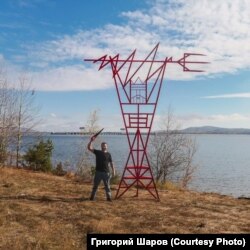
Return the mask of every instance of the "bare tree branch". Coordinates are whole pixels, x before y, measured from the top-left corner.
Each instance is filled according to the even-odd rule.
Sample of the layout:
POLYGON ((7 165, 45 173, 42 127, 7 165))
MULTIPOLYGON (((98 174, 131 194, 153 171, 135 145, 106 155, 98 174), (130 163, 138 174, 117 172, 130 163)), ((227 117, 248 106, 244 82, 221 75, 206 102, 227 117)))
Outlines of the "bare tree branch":
POLYGON ((34 129, 39 122, 37 116, 38 112, 38 108, 39 107, 35 106, 34 100, 35 96, 35 92, 32 88, 31 82, 31 78, 26 74, 22 74, 24 75, 19 76, 17 89, 15 89, 16 101, 15 109, 16 113, 15 126, 15 137, 16 159, 16 165, 18 168, 20 161, 20 152, 23 145, 23 135, 30 135, 34 133, 34 129))
POLYGON ((5 165, 9 155, 10 160, 9 164, 12 164, 13 153, 11 152, 11 148, 13 151, 13 146, 15 146, 15 162, 17 167, 19 165, 20 157, 20 153, 23 143, 22 139, 24 134, 31 133, 39 121, 37 120, 38 108, 34 104, 34 91, 31 87, 31 82, 30 78, 26 75, 20 76, 18 82, 18 86, 12 86, 7 77, 7 73, 5 72, 4 67, 0 67, 0 165, 5 165))
MULTIPOLYGON (((87 179, 91 179, 93 174, 92 171, 91 165, 92 165, 90 154, 88 150, 86 150, 86 145, 84 145, 83 153, 80 157, 79 161, 77 165, 77 174, 82 178, 87 179)), ((90 112, 87 122, 86 121, 85 132, 88 134, 93 134, 100 130, 99 121, 99 110, 94 110, 90 112)), ((96 141, 97 143, 98 141, 98 137, 96 141)))
POLYGON ((172 181, 177 182, 183 187, 187 187, 188 184, 192 179, 195 168, 193 164, 193 158, 196 151, 196 143, 189 135, 185 135, 178 132, 180 125, 178 124, 176 119, 171 108, 169 108, 167 115, 162 118, 161 123, 161 131, 152 135, 150 142, 150 162, 151 166, 156 182, 159 182, 163 184, 168 181, 172 181))

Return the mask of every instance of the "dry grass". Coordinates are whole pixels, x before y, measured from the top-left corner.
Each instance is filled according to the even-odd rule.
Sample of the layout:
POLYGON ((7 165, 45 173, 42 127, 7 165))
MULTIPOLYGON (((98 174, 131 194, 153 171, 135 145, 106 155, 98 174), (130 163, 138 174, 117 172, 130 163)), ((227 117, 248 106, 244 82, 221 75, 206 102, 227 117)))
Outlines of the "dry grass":
POLYGON ((160 191, 161 202, 157 202, 146 192, 141 190, 138 198, 132 197, 132 193, 128 192, 121 198, 111 203, 105 201, 104 190, 100 189, 98 193, 97 201, 88 201, 91 185, 77 181, 73 176, 59 177, 51 175, 10 168, 1 168, 0 176, 0 249, 86 249, 86 233, 224 233, 250 233, 250 199, 236 199, 231 197, 208 193, 201 193, 177 190, 160 191))

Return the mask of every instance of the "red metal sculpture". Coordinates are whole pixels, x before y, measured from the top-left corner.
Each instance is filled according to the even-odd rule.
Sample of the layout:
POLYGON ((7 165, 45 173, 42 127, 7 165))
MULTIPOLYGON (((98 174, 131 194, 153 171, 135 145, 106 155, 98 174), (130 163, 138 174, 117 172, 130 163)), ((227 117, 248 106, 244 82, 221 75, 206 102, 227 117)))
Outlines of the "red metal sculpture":
POLYGON ((125 166, 116 195, 116 199, 120 197, 134 185, 136 188, 136 197, 140 188, 146 189, 155 199, 159 200, 159 196, 152 173, 147 153, 147 147, 161 88, 167 64, 178 64, 187 72, 202 72, 202 70, 189 69, 190 64, 203 64, 207 62, 187 60, 192 56, 204 56, 203 54, 185 53, 179 60, 175 60, 171 57, 167 57, 163 60, 157 60, 156 55, 158 50, 159 44, 157 44, 144 60, 139 60, 135 59, 136 49, 129 55, 127 59, 121 59, 119 54, 113 57, 105 55, 97 59, 85 59, 85 61, 90 61, 94 63, 100 63, 99 70, 110 64, 121 109, 130 151, 125 166))

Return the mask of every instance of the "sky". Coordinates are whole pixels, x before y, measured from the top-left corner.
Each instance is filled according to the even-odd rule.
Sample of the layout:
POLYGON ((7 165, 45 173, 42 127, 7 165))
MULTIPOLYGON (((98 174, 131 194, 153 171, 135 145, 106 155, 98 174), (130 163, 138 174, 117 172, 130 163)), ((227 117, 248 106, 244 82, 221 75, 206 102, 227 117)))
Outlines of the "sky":
POLYGON ((230 128, 250 128, 250 0, 244 0, 125 0, 93 0, 89 1, 75 0, 0 0, 0 64, 7 68, 9 79, 14 82, 24 73, 30 77, 36 96, 35 101, 39 108, 40 122, 36 128, 41 131, 55 132, 70 131, 79 131, 79 127, 86 126, 89 114, 98 109, 100 126, 107 131, 116 131, 123 127, 121 112, 110 67, 106 67, 98 72, 99 65, 84 61, 85 58, 97 59, 104 55, 114 56, 119 53, 120 58, 126 58, 136 49, 136 59, 143 59, 160 42, 157 58, 162 59, 169 57, 179 59, 186 53, 201 53, 207 55, 201 59, 211 63, 201 66, 205 72, 199 73, 185 72, 177 65, 167 66, 154 123, 154 129, 159 129, 161 119, 167 112, 170 105, 182 128, 193 126, 216 126, 230 128))

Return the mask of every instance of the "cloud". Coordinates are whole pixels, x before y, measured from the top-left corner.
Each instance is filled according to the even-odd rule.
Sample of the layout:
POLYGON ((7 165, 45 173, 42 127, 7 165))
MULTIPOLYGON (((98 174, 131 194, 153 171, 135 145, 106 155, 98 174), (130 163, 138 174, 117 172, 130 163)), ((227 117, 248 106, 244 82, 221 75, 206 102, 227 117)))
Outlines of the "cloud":
POLYGON ((75 115, 69 116, 65 116, 54 113, 50 113, 52 114, 45 115, 42 117, 42 121, 36 126, 36 129, 39 131, 50 132, 70 132, 74 131, 78 132, 80 127, 82 126, 82 124, 79 118, 80 116, 75 115))
POLYGON ((212 64, 207 67, 208 73, 233 72, 238 69, 250 66, 250 61, 249 57, 250 51, 249 45, 250 35, 249 23, 250 5, 249 1, 245 0, 227 0, 223 1, 209 0, 203 0, 199 1, 193 0, 187 1, 179 0, 173 1, 156 1, 148 13, 138 12, 123 14, 137 25, 146 29, 149 27, 156 31, 161 40, 165 40, 163 47, 167 44, 173 48, 177 47, 182 50, 191 49, 195 51, 200 50, 208 55, 212 64), (156 18, 161 18, 161 22, 155 22, 156 18))
POLYGON ((1 53, 0 56, 0 63, 4 63, 4 57, 1 53))
MULTIPOLYGON (((36 127, 37 131, 52 132, 78 132, 80 131, 80 127, 85 127, 87 123, 88 117, 89 119, 88 114, 76 113, 70 114, 70 116, 61 115, 56 113, 51 113, 43 116, 41 120, 42 120, 36 127)), ((103 125, 101 126, 105 128, 105 131, 119 131, 122 126, 123 128, 121 115, 119 115, 113 114, 115 115, 100 115, 98 123, 103 125)))
POLYGON ((52 117, 56 117, 58 116, 54 113, 51 113, 50 116, 52 117))
POLYGON ((229 128, 250 128, 250 114, 244 114, 235 113, 231 114, 226 114, 228 115, 222 114, 210 115, 204 116, 206 115, 193 114, 189 114, 181 116, 177 116, 178 121, 182 124, 184 128, 192 126, 215 126, 229 128))
MULTIPOLYGON (((234 114, 223 115, 225 114, 208 115, 208 116, 196 114, 189 114, 181 116, 181 115, 176 116, 177 122, 180 126, 181 129, 189 127, 200 126, 213 126, 229 128, 250 128, 250 114, 244 114, 232 113, 234 114)), ((65 116, 54 113, 52 113, 43 117, 42 122, 35 128, 40 131, 55 132, 65 132, 74 131, 78 132, 81 127, 85 126, 88 117, 81 114, 74 114, 70 116, 65 116)), ((120 115, 108 115, 110 116, 100 117, 100 124, 105 127, 105 131, 119 131, 123 126, 122 121, 120 115)), ((157 130, 162 129, 162 115, 156 115, 153 126, 153 130, 157 130)))
POLYGON ((229 98, 227 99, 232 98, 250 98, 250 93, 234 93, 232 94, 225 94, 221 95, 207 96, 202 97, 202 98, 207 99, 222 99, 229 98))
POLYGON ((48 0, 17 0, 17 3, 20 7, 25 8, 29 8, 34 7, 38 4, 43 3, 41 2, 45 2, 48 0))
POLYGON ((43 43, 26 45, 29 60, 35 76, 37 75, 42 79, 46 82, 36 81, 37 89, 60 90, 59 85, 62 90, 77 89, 105 88, 110 85, 111 73, 105 73, 104 79, 100 72, 97 73, 97 66, 89 64, 83 62, 83 58, 98 58, 106 54, 114 56, 118 53, 125 58, 137 47, 137 58, 143 58, 160 41, 160 46, 158 58, 163 59, 167 56, 172 56, 176 59, 181 58, 184 52, 192 52, 203 53, 207 55, 206 59, 212 63, 197 67, 206 70, 204 74, 182 73, 181 67, 168 67, 166 77, 168 79, 193 79, 198 76, 212 76, 219 73, 233 73, 250 67, 250 27, 250 4, 249 0, 226 0, 222 1, 214 0, 171 0, 167 1, 157 0, 148 3, 148 9, 124 12, 119 16, 124 19, 123 24, 108 24, 98 29, 81 30, 72 35, 66 35, 43 43), (84 66, 81 74, 79 65, 80 61, 84 66))
POLYGON ((97 74, 95 69, 87 68, 83 65, 76 65, 74 66, 63 66, 52 69, 50 69, 46 72, 38 72, 34 73, 32 78, 35 85, 36 90, 45 91, 60 91, 81 90, 85 90, 104 89, 112 87, 113 85, 112 79, 110 79, 110 75, 106 71, 102 71, 97 74))

